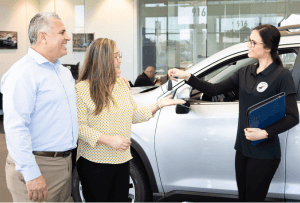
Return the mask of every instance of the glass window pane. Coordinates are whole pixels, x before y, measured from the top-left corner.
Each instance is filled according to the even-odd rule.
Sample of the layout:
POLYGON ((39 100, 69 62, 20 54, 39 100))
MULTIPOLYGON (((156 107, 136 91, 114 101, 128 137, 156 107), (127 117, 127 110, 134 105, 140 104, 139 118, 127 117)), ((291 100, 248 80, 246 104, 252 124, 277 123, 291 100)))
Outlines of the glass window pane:
POLYGON ((231 1, 225 0, 216 0, 212 1, 200 0, 189 1, 179 0, 140 0, 139 19, 139 24, 142 35, 140 45, 141 49, 152 49, 150 57, 150 50, 147 52, 141 52, 142 67, 141 72, 149 62, 143 62, 143 60, 150 61, 157 70, 162 74, 167 74, 167 70, 171 68, 178 68, 185 70, 208 57, 224 49, 236 44, 243 42, 251 33, 254 28, 261 24, 271 24, 277 27, 286 25, 297 24, 300 20, 300 10, 299 12, 300 1, 296 0, 270 0, 265 1, 257 0, 237 0, 231 1), (153 48, 144 48, 150 45, 145 42, 151 39, 153 48), (156 35, 150 37, 150 33, 156 35))

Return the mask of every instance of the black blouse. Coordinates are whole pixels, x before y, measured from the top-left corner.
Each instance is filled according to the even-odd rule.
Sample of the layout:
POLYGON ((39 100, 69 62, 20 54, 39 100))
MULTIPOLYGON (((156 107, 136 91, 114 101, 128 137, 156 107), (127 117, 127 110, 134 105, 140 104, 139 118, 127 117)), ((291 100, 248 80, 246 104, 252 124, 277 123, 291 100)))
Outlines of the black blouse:
POLYGON ((261 159, 277 159, 281 157, 281 152, 278 134, 290 129, 299 123, 299 116, 296 97, 296 92, 292 76, 289 70, 285 69, 274 62, 263 71, 256 75, 256 71, 259 65, 250 65, 242 68, 237 71, 230 77, 216 84, 212 84, 201 79, 199 79, 192 75, 186 83, 202 92, 211 96, 214 96, 232 91, 238 88, 239 90, 239 114, 237 134, 235 149, 242 152, 244 156, 261 159), (247 125, 246 116, 247 109, 251 106, 276 94, 281 92, 285 92, 286 96, 286 116, 279 121, 265 128, 264 128, 268 134, 268 139, 256 145, 252 145, 249 140, 247 140, 244 133, 244 129, 247 125))

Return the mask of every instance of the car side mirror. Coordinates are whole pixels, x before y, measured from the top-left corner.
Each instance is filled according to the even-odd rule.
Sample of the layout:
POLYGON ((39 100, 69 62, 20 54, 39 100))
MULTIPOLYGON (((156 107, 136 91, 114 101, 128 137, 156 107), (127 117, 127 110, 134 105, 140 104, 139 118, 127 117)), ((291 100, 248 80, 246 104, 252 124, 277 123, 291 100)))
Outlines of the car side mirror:
POLYGON ((177 104, 176 107, 176 113, 179 114, 185 114, 189 113, 190 105, 190 89, 191 88, 187 87, 185 88, 177 94, 177 99, 182 99, 186 101, 186 103, 184 104, 177 104))
POLYGON ((184 104, 177 104, 176 107, 176 113, 179 114, 185 114, 189 113, 190 105, 190 99, 182 99, 186 101, 186 103, 184 104))

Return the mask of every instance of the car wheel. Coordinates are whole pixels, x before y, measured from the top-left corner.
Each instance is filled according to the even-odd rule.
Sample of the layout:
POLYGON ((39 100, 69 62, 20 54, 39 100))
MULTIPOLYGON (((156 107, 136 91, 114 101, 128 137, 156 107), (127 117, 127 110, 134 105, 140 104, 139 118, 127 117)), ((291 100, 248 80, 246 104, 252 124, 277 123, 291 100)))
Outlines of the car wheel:
POLYGON ((77 169, 76 165, 75 167, 72 174, 72 193, 73 201, 76 202, 85 202, 82 191, 82 187, 81 184, 77 170, 77 169))
MULTIPOLYGON (((72 193, 73 201, 76 202, 85 202, 84 196, 83 195, 81 182, 77 171, 77 167, 75 167, 73 171, 72 178, 72 193)), ((130 163, 130 177, 129 190, 128 201, 131 202, 135 202, 136 191, 135 182, 137 181, 133 181, 131 173, 134 173, 135 177, 136 175, 136 169, 132 169, 132 165, 130 163)), ((138 177, 136 177, 137 180, 141 179, 138 177)), ((139 196, 141 196, 140 194, 139 196)))
POLYGON ((133 193, 129 192, 129 198, 131 198, 130 196, 131 194, 135 194, 135 196, 131 199, 134 199, 135 202, 151 202, 152 200, 152 194, 149 182, 145 171, 143 167, 139 162, 134 159, 130 161, 130 175, 131 179, 133 182, 133 187, 135 191, 135 193, 133 193))

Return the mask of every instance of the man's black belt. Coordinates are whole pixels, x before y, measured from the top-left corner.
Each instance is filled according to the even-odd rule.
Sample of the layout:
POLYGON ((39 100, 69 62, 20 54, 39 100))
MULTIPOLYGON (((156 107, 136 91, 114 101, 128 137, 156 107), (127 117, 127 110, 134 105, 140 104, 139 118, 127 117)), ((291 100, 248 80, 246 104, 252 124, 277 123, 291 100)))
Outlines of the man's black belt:
POLYGON ((61 152, 51 152, 37 151, 33 151, 33 154, 39 156, 54 157, 67 157, 71 154, 72 150, 67 150, 69 151, 61 152))

